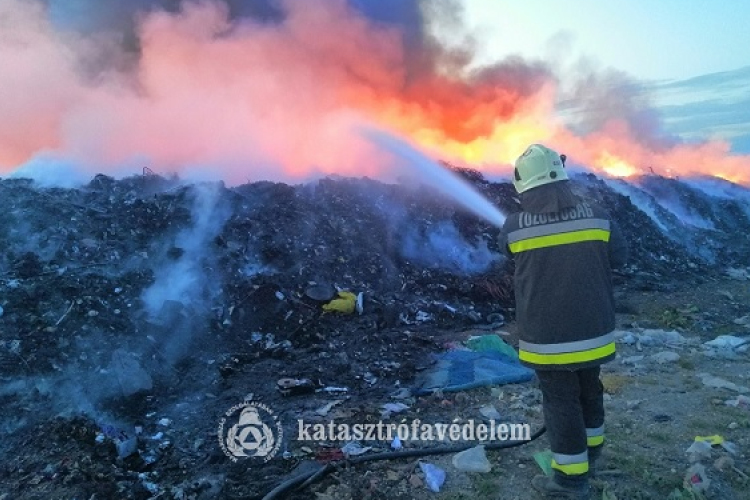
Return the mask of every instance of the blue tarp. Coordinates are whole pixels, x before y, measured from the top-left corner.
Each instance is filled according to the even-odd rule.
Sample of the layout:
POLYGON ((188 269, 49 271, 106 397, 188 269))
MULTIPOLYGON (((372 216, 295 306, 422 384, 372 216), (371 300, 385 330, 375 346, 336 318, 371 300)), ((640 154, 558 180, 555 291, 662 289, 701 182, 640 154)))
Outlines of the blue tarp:
POLYGON ((458 391, 484 386, 528 382, 534 377, 534 371, 521 365, 519 361, 499 352, 479 352, 464 350, 451 350, 436 356, 436 364, 417 378, 417 383, 413 393, 417 395, 425 395, 437 390, 445 392, 458 391))

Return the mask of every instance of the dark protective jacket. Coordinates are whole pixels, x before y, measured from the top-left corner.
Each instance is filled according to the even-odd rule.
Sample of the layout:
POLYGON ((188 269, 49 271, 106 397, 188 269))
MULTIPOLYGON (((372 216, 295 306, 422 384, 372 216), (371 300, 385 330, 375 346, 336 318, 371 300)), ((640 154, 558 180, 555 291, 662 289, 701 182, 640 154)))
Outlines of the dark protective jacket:
POLYGON ((501 246, 515 261, 515 281, 516 315, 519 337, 519 357, 523 363, 536 369, 574 369, 601 364, 614 358, 615 346, 612 332, 616 326, 611 269, 624 265, 627 258, 627 246, 619 229, 603 210, 573 195, 566 180, 537 187, 521 194, 522 212, 513 214, 506 219, 501 236, 501 246))

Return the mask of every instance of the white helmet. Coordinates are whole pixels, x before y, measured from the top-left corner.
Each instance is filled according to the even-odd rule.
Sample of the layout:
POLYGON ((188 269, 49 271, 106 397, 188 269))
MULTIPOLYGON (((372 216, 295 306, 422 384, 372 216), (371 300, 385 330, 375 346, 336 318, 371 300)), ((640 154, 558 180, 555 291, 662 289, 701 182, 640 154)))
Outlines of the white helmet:
POLYGON ((515 162, 515 167, 513 183, 516 190, 519 194, 542 185, 569 179, 564 167, 565 156, 558 153, 540 144, 532 144, 526 150, 515 162))

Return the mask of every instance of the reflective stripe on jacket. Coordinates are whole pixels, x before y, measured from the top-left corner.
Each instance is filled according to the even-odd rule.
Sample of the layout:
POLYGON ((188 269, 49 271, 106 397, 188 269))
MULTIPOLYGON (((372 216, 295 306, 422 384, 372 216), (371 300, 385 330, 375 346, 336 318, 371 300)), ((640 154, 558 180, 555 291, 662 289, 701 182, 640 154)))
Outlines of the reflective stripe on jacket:
POLYGON ((515 261, 515 279, 516 313, 519 335, 519 357, 522 362, 536 369, 578 368, 603 363, 615 356, 615 344, 611 334, 615 326, 615 318, 611 268, 621 264, 627 250, 620 231, 604 212, 583 201, 577 204, 552 213, 539 214, 524 212, 513 214, 506 219, 504 230, 506 250, 515 261))

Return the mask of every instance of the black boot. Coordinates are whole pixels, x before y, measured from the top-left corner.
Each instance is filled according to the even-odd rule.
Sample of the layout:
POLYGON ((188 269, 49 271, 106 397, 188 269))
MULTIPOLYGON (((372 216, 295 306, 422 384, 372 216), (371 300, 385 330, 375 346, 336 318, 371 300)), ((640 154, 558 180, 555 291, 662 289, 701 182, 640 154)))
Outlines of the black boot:
POLYGON ((583 481, 576 485, 564 486, 555 481, 552 477, 541 475, 534 477, 531 483, 533 488, 542 495, 543 498, 551 499, 570 500, 590 500, 590 490, 588 480, 583 481))

